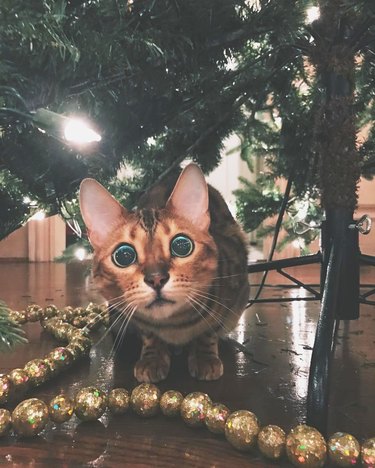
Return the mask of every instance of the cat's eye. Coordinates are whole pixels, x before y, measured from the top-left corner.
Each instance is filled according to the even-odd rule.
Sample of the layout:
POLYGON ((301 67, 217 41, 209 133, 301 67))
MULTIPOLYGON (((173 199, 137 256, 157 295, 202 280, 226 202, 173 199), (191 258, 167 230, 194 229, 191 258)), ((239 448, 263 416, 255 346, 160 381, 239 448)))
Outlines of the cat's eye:
POLYGON ((194 243, 193 242, 190 238, 185 235, 179 234, 173 238, 170 244, 171 254, 176 257, 186 257, 190 255, 193 251, 194 247, 194 243))
POLYGON ((123 268, 127 267, 134 263, 137 259, 137 255, 136 251, 132 245, 123 243, 116 248, 112 254, 112 260, 117 267, 123 268))

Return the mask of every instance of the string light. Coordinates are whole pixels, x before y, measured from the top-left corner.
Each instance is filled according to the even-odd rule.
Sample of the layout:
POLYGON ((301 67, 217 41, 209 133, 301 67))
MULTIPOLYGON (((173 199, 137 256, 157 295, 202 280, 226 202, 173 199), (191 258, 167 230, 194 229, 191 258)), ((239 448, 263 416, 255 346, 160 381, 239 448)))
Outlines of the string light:
POLYGON ((101 136, 97 133, 84 121, 80 119, 74 118, 69 118, 66 122, 64 129, 64 136, 67 141, 72 143, 81 144, 87 144, 101 141, 101 136))
POLYGON ((305 19, 306 24, 310 24, 315 21, 319 19, 320 15, 320 10, 318 6, 311 6, 313 7, 309 7, 306 11, 306 21, 305 19))

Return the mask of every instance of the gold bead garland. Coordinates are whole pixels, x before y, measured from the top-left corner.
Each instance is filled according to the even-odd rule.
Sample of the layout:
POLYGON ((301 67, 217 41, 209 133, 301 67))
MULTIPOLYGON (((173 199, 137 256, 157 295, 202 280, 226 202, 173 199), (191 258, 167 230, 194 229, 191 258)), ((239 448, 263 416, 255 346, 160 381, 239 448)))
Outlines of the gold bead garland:
MULTIPOLYGON (((12 414, 6 409, 0 409, 0 437, 5 436, 11 428, 22 437, 36 436, 45 426, 49 420, 58 424, 68 421, 74 413, 82 421, 93 421, 101 417, 107 408, 114 414, 123 414, 131 407, 136 413, 144 417, 154 416, 159 410, 166 416, 180 415, 187 425, 194 427, 205 425, 212 433, 225 433, 225 437, 232 446, 242 451, 253 450, 256 445, 264 456, 272 460, 279 460, 285 451, 292 465, 315 468, 323 466, 328 455, 331 462, 338 466, 353 466, 360 460, 363 467, 375 467, 375 437, 365 440, 361 445, 352 435, 340 432, 333 434, 327 442, 315 428, 305 425, 295 426, 287 436, 281 427, 271 425, 261 428, 255 414, 246 410, 231 412, 226 406, 219 403, 213 403, 207 394, 195 391, 184 397, 181 393, 175 390, 170 390, 163 393, 153 384, 140 384, 130 394, 125 388, 118 388, 111 390, 108 395, 100 389, 93 387, 82 388, 73 399, 64 394, 55 396, 48 405, 36 398, 27 399, 18 404, 12 414)), ((56 348, 44 358, 31 360, 22 368, 14 369, 6 375, 0 375, 0 403, 5 403, 32 387, 40 385, 68 367, 78 359, 88 354, 92 345, 88 330, 95 330, 101 323, 109 324, 109 312, 102 307, 92 304, 85 308, 66 307, 60 312, 53 304, 43 309, 36 305, 29 306, 25 311, 11 311, 12 318, 20 324, 39 320, 43 328, 67 345, 56 348)))

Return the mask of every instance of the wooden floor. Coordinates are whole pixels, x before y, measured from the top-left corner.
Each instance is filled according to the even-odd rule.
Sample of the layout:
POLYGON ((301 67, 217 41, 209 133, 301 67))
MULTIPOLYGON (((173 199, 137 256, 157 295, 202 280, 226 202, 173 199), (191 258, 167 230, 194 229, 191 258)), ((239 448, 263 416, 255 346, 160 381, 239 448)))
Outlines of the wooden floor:
MULTIPOLYGON (((309 365, 319 307, 318 302, 296 302, 285 304, 267 304, 255 305, 246 311, 229 341, 222 344, 222 355, 226 373, 219 381, 206 383, 196 381, 188 375, 185 351, 174 357, 171 372, 167 380, 160 385, 161 390, 176 389, 186 394, 192 391, 206 391, 214 401, 225 403, 231 409, 249 409, 258 416, 262 424, 277 424, 287 430, 304 420, 309 365)), ((32 440, 18 440, 14 435, 0 440, 0 465, 21 467, 26 466, 67 467, 93 466, 98 467, 240 467, 273 466, 257 453, 245 454, 237 452, 221 437, 215 436, 204 429, 187 428, 180 419, 168 420, 160 415, 144 421, 130 413, 121 417, 112 417, 106 413, 97 423, 81 423, 74 417, 62 426, 55 426, 51 422, 40 436, 32 440)), ((350 432, 361 440, 375 434, 375 307, 362 306, 360 320, 341 324, 332 377, 329 433, 339 430, 350 432)), ((78 306, 101 300, 91 284, 87 265, 0 263, 0 296, 11 308, 21 309, 30 303, 78 306)), ((115 357, 110 357, 114 339, 109 335, 91 350, 90 358, 78 363, 64 374, 30 394, 47 400, 63 390, 72 395, 82 386, 95 385, 105 389, 120 386, 132 389, 136 384, 131 370, 140 347, 134 335, 128 335, 115 357)), ((57 345, 52 338, 42 332, 38 323, 25 325, 30 344, 17 348, 13 353, 0 355, 0 373, 5 373, 16 367, 22 367, 28 360, 42 356, 57 345)), ((282 287, 268 287, 263 295, 276 297, 305 294, 302 289, 286 287, 286 280, 270 275, 267 284, 285 283, 282 287)), ((318 283, 318 269, 314 266, 301 268, 301 279, 318 283)), ((370 277, 370 270, 364 270, 363 281, 375 283, 375 276, 370 277)), ((259 275, 250 278, 253 284, 259 283, 259 275)), ((284 461, 281 466, 290 466, 284 461)), ((252 295, 257 291, 254 285, 252 295)))

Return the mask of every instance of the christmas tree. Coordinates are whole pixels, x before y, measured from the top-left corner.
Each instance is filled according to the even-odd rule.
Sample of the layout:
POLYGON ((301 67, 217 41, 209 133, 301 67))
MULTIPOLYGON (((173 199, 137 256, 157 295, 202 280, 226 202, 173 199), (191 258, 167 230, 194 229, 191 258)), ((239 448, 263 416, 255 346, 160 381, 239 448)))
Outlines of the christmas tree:
POLYGON ((374 26, 375 6, 371 0, 322 0, 315 2, 304 0, 225 0, 94 1, 39 1, 31 3, 6 0, 1 2, 0 175, 1 238, 20 226, 39 207, 51 213, 75 211, 73 201, 80 179, 91 175, 106 183, 130 206, 140 194, 166 173, 177 169, 181 161, 188 157, 197 161, 207 173, 218 164, 224 138, 233 131, 242 138, 242 155, 251 166, 254 157, 262 157, 269 168, 255 186, 247 183, 238 194, 239 217, 247 229, 253 229, 268 216, 277 211, 280 196, 274 190, 273 179, 281 176, 293 178, 295 200, 316 201, 322 194, 320 189, 332 175, 351 164, 351 177, 342 177, 342 187, 332 187, 332 193, 323 193, 323 204, 355 206, 354 190, 361 170, 368 177, 375 165, 373 131, 365 143, 356 144, 356 131, 373 120, 375 30, 374 26), (89 116, 103 135, 102 143, 92 152, 77 151, 60 140, 40 132, 24 115, 39 108, 47 108, 59 113, 89 116), (130 168, 123 180, 116 180, 118 168, 130 168), (333 89, 341 88, 342 99, 329 99, 333 89))

